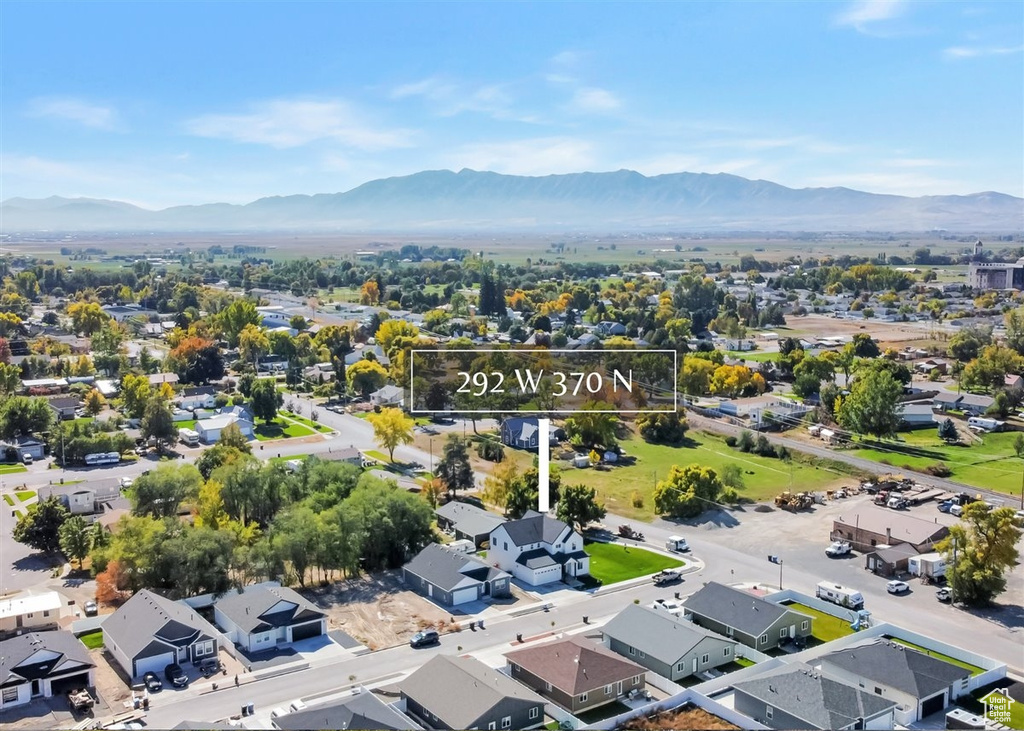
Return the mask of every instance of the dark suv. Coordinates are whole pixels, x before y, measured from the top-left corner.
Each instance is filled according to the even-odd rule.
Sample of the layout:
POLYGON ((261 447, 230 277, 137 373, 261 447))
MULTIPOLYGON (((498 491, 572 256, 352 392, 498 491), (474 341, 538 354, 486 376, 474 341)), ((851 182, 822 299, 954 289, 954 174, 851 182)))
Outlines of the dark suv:
POLYGON ((189 681, 181 666, 176 663, 172 663, 165 667, 165 678, 175 687, 183 687, 187 686, 189 681))
POLYGON ((416 648, 440 643, 439 636, 437 632, 433 630, 425 630, 416 633, 410 640, 410 647, 416 648))
POLYGON ((208 678, 221 671, 220 661, 216 658, 205 658, 199 662, 198 667, 200 672, 204 678, 208 678))

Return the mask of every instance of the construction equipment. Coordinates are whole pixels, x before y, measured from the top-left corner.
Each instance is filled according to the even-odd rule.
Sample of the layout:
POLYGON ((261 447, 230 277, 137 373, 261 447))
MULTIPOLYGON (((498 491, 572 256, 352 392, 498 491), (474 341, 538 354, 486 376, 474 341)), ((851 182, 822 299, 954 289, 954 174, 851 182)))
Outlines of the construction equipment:
POLYGON ((624 538, 628 538, 639 541, 644 541, 644 535, 636 531, 629 525, 623 524, 618 527, 618 535, 624 538))
POLYGON ((793 493, 786 491, 775 497, 775 506, 793 512, 808 509, 813 505, 813 497, 808 493, 793 493))
POLYGON ((83 688, 69 690, 67 693, 68 702, 74 712, 83 712, 92 708, 95 702, 87 689, 83 688))

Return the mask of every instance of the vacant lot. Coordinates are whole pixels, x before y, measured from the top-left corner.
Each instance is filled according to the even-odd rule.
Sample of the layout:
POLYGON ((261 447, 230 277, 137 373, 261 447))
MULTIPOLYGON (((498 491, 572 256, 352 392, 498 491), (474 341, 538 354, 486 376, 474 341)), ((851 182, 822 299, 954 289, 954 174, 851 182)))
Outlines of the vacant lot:
POLYGON ((720 471, 725 465, 734 464, 742 470, 744 486, 738 490, 741 496, 756 502, 764 501, 793 486, 800 491, 816 491, 851 482, 849 478, 827 469, 797 460, 788 462, 740 452, 727 446, 721 437, 702 432, 689 432, 685 445, 677 447, 650 444, 635 436, 623 442, 622 446, 632 463, 600 470, 566 467, 562 473, 562 484, 583 484, 596 488, 609 511, 632 518, 651 520, 654 516, 653 490, 657 481, 665 479, 673 464, 683 467, 695 463, 720 471), (634 491, 642 498, 643 506, 634 506, 632 498, 634 491))
POLYGON ((649 717, 639 717, 631 720, 619 727, 619 731, 666 731, 708 729, 717 730, 738 729, 738 727, 698 707, 692 706, 684 706, 683 708, 649 717))
POLYGON ((899 441, 869 442, 863 447, 851 451, 853 455, 892 465, 896 468, 922 470, 941 461, 951 470, 950 478, 974 486, 1011 494, 1019 493, 1021 476, 1024 460, 1016 456, 1013 444, 1017 433, 1011 432, 984 434, 980 441, 969 444, 948 445, 937 437, 937 429, 924 429, 900 434, 899 441))
POLYGON ((682 567, 684 562, 622 543, 613 543, 591 542, 584 545, 584 550, 590 557, 590 575, 603 585, 607 585, 655 573, 664 569, 682 567))

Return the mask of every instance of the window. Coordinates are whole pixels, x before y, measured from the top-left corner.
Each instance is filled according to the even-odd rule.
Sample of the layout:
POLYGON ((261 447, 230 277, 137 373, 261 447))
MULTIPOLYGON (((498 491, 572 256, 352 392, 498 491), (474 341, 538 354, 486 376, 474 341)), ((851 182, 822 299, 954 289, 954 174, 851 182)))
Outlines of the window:
POLYGON ((882 695, 882 691, 883 692, 881 687, 876 686, 874 689, 875 694, 880 695, 882 695))
POLYGON ((636 652, 634 647, 630 646, 628 649, 628 654, 631 655, 635 655, 635 651, 636 652))
POLYGON ((604 690, 606 695, 611 695, 613 692, 613 686, 611 685, 606 685, 604 690))
POLYGON ((508 551, 508 545, 507 541, 503 541, 503 546, 504 550, 508 551))
POLYGON ((766 718, 770 720, 773 718, 773 710, 771 706, 766 706, 766 718))
POLYGON ((28 613, 27 616, 27 618, 32 618, 34 617, 34 613, 28 613))
POLYGON ((759 644, 766 644, 768 641, 768 636, 769 635, 765 634, 759 638, 759 644))
POLYGON ((676 665, 676 669, 678 672, 682 672, 684 668, 684 664, 685 663, 681 662, 676 665))
POLYGON ((539 707, 534 707, 529 710, 529 719, 533 720, 539 718, 539 707))
POLYGON ((18 698, 18 687, 9 687, 2 690, 2 699, 3 703, 10 703, 16 701, 18 698))
POLYGON ((638 651, 638 657, 642 659, 646 657, 645 653, 642 651, 638 651))
POLYGON ((516 673, 520 672, 521 668, 517 664, 513 663, 510 663, 512 672, 516 673))
POLYGON ((546 681, 545 683, 545 687, 546 691, 551 691, 552 689, 551 683, 546 681))
POLYGON ((723 649, 723 656, 727 657, 730 656, 731 652, 731 647, 727 646, 723 649))
POLYGON ((701 664, 705 664, 709 663, 710 658, 709 654, 703 654, 701 658, 701 664))
POLYGON ((637 675, 633 677, 632 682, 633 685, 639 685, 641 681, 641 675, 637 675))
POLYGON ((585 703, 588 699, 588 695, 587 693, 583 693, 578 697, 580 703, 585 703))
POLYGON ((43 615, 45 617, 49 617, 50 615, 50 611, 48 610, 44 610, 43 615))
POLYGON ((807 631, 805 630, 807 630, 809 626, 809 622, 808 620, 804 620, 801 624, 801 630, 807 631))
POLYGON ((490 722, 489 722, 487 727, 490 731, 494 731, 496 728, 496 722, 492 721, 490 722))
POLYGON ((726 630, 726 636, 731 637, 733 636, 734 632, 734 631, 732 627, 727 627, 726 630))
POLYGON ((511 727, 511 716, 502 717, 501 726, 503 729, 507 729, 511 727))
POLYGON ((783 627, 782 629, 781 627, 779 634, 780 638, 784 638, 788 636, 788 627, 783 627))

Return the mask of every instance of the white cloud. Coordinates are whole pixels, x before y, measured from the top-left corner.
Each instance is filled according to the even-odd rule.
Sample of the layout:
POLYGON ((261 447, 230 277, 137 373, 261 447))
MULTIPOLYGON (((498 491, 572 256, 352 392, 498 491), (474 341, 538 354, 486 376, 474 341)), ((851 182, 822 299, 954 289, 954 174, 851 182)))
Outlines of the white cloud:
POLYGON ((594 164, 593 147, 588 141, 567 137, 547 137, 504 142, 468 144, 454 150, 446 156, 454 168, 466 167, 478 170, 486 170, 513 175, 540 175, 578 172, 592 168, 594 164))
POLYGON ((836 18, 835 22, 841 26, 850 26, 863 33, 868 29, 871 24, 891 19, 899 15, 903 11, 904 0, 858 0, 849 6, 836 18))
POLYGON ((942 53, 946 58, 953 59, 963 59, 987 56, 1012 55, 1024 52, 1024 45, 1011 47, 975 46, 963 46, 946 48, 942 53))
POLYGON ((433 113, 442 117, 451 117, 466 112, 470 112, 488 115, 496 119, 534 123, 538 121, 537 115, 518 111, 514 108, 515 98, 509 90, 510 84, 487 84, 476 86, 468 85, 437 77, 429 77, 422 80, 398 86, 391 90, 389 97, 398 100, 414 97, 424 98, 432 107, 433 113))
POLYGON ((61 119, 74 122, 90 128, 104 130, 114 130, 118 128, 119 124, 117 113, 114 109, 71 97, 37 97, 28 102, 28 114, 32 117, 61 119))
POLYGON ((942 160, 925 158, 895 158, 884 161, 884 164, 890 167, 901 168, 921 168, 945 166, 950 164, 942 160))
POLYGON ((569 109, 574 112, 585 113, 605 113, 613 111, 620 107, 621 103, 616 96, 607 90, 595 87, 587 87, 576 90, 569 104, 569 109))
POLYGON ((299 147, 320 140, 333 140, 350 147, 365 150, 384 150, 411 146, 412 131, 402 129, 387 129, 368 120, 363 120, 345 103, 339 100, 304 100, 279 99, 261 102, 252 106, 251 111, 237 114, 211 114, 198 117, 186 122, 187 131, 197 136, 268 145, 279 149, 299 147))

